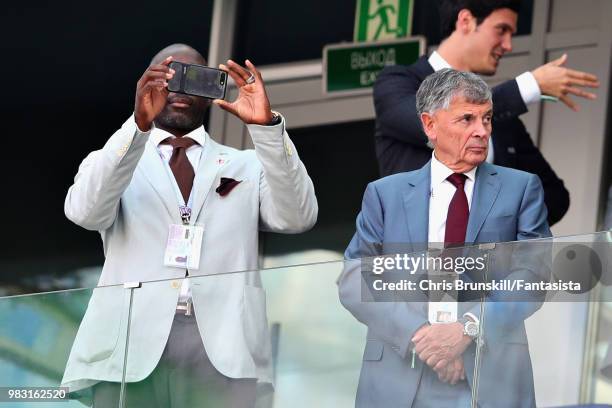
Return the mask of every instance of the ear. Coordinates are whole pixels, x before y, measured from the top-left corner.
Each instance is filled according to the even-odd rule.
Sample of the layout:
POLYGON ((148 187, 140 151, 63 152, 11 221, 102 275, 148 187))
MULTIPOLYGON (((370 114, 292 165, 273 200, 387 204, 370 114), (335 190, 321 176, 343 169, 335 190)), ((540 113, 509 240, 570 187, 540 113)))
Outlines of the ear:
POLYGON ((433 115, 427 112, 423 112, 420 117, 423 129, 429 140, 433 143, 435 143, 437 139, 435 132, 435 121, 433 115))
POLYGON ((471 12, 467 9, 462 9, 458 14, 456 25, 456 30, 464 35, 468 34, 475 30, 477 26, 476 19, 471 12))

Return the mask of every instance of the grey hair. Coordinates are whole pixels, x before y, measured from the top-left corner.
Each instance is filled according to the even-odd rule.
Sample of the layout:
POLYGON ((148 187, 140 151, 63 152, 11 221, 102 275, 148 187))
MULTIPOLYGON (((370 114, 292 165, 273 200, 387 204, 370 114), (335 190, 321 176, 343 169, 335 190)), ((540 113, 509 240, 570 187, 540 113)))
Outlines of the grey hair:
POLYGON ((479 104, 492 103, 492 95, 490 90, 484 80, 477 75, 469 72, 463 72, 448 68, 445 68, 430 75, 423 81, 418 90, 416 96, 416 104, 417 112, 419 116, 423 113, 428 113, 432 114, 441 109, 448 109, 452 99, 456 96, 462 96, 470 103, 479 104))

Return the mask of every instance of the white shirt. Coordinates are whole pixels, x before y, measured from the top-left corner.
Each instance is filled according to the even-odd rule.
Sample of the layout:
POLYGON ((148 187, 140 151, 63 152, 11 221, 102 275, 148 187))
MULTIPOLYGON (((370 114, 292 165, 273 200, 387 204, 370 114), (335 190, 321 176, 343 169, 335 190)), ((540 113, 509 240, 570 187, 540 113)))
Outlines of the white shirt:
MULTIPOLYGON (((522 98, 525 105, 540 101, 541 97, 541 91, 532 73, 528 71, 516 77, 517 84, 522 98)), ((428 59, 428 63, 432 66, 435 72, 445 68, 452 68, 444 58, 435 50, 428 59)), ((492 163, 494 159, 494 151, 491 137, 489 141, 489 146, 486 161, 492 163)))
MULTIPOLYGON (((435 158, 435 153, 432 153, 431 168, 431 179, 429 209, 428 240, 430 248, 444 248, 444 244, 446 221, 449 206, 456 189, 454 185, 446 178, 455 172, 442 163, 435 158)), ((468 208, 471 209, 471 205, 477 168, 475 167, 469 171, 462 174, 467 176, 465 181, 464 188, 468 203, 468 208)), ((463 314, 464 317, 469 317, 476 322, 480 320, 473 314, 468 312, 463 314)), ((457 302, 442 302, 444 308, 444 304, 456 303, 457 302)), ((440 307, 434 303, 432 307, 440 307)))
MULTIPOLYGON (((429 209, 428 240, 430 247, 436 247, 443 248, 445 235, 446 221, 449 206, 456 189, 452 183, 446 179, 455 172, 436 159, 434 152, 432 153, 431 168, 431 179, 429 209)), ((468 203, 468 206, 471 210, 471 204, 477 167, 475 167, 468 172, 464 173, 467 177, 464 188, 468 203)))
MULTIPOLYGON (((204 149, 206 137, 206 132, 203 126, 198 128, 183 136, 184 137, 190 138, 197 142, 186 150, 187 157, 195 172, 197 171, 202 153, 204 149)), ((167 164, 168 164, 172 154, 173 148, 170 144, 161 144, 161 142, 167 138, 176 138, 172 134, 156 127, 155 126, 150 135, 150 139, 155 145, 162 160, 167 164)), ((183 196, 179 194, 177 197, 184 203, 183 196)))
MULTIPOLYGON (((188 205, 190 203, 185 203, 169 165, 169 161, 172 155, 173 147, 168 144, 161 144, 161 142, 167 138, 176 138, 172 134, 156 127, 155 126, 150 135, 150 140, 154 143, 161 158, 166 165, 169 176, 175 187, 178 202, 184 205, 188 205)), ((197 142, 186 150, 186 155, 196 173, 206 144, 207 133, 202 125, 184 136, 192 139, 197 142)), ((184 279, 182 284, 179 297, 179 302, 187 302, 191 297, 191 291, 188 279, 184 279)), ((193 201, 191 195, 189 201, 193 201)))

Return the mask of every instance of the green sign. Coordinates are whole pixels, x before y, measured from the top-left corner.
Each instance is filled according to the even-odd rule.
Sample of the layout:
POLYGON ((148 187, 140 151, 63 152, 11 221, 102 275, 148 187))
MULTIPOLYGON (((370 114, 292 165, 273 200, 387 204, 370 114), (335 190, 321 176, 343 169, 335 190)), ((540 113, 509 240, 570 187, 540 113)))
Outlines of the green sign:
POLYGON ((389 40, 411 36, 412 26, 413 0, 357 0, 357 4, 354 33, 354 41, 359 42, 389 40))
POLYGON ((425 39, 421 37, 413 37, 405 39, 385 42, 367 43, 344 43, 326 46, 323 50, 323 93, 329 95, 367 93, 375 81, 378 74, 385 66, 398 64, 409 65, 415 62, 425 51, 425 39))

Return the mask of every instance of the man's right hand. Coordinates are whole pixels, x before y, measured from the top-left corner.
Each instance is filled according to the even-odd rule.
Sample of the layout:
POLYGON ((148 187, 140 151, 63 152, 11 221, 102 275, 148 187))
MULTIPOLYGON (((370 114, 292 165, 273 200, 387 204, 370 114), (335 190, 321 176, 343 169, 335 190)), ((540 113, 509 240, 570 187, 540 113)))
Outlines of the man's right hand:
POLYGON ((134 115, 137 126, 142 131, 147 131, 151 129, 153 121, 166 105, 166 101, 169 93, 167 89, 167 81, 172 78, 175 71, 168 66, 172 60, 172 56, 169 56, 160 64, 151 65, 144 73, 137 84, 135 102, 134 115))
POLYGON ((461 355, 445 366, 434 370, 438 374, 438 378, 442 381, 454 385, 461 380, 465 380, 465 372, 464 368, 463 359, 461 355))

